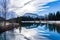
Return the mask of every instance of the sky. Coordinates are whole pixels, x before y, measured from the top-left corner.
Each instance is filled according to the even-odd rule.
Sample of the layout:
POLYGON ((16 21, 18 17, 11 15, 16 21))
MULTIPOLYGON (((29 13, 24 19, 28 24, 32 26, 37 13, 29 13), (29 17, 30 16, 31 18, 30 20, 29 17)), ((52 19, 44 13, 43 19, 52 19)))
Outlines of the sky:
MULTIPOLYGON (((11 12, 16 14, 18 16, 22 16, 26 13, 31 13, 44 16, 44 15, 49 13, 52 12, 60 11, 60 7, 59 9, 60 5, 60 0, 7 0, 7 6, 8 6, 7 10, 8 8, 7 12, 10 13, 8 12, 12 13, 11 12)), ((0 0, 0 12, 2 7, 1 6, 1 4, 4 2, 1 3, 2 0, 0 0)), ((9 15, 9 14, 8 13, 8 15, 9 15)))
POLYGON ((59 9, 60 5, 60 0, 10 0, 10 9, 8 10, 16 12, 17 15, 21 16, 25 14, 26 13, 34 13, 40 15, 44 15, 50 13, 48 12, 53 12, 60 11, 60 7, 59 9))

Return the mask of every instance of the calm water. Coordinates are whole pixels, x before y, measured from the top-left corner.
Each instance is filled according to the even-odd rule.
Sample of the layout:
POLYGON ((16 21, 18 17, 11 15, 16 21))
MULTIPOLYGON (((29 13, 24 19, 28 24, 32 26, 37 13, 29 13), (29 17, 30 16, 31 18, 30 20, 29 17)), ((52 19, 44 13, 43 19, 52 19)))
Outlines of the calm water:
POLYGON ((0 35, 0 40, 60 40, 60 27, 54 25, 46 24, 31 24, 27 23, 29 24, 20 24, 22 25, 18 28, 12 29, 14 30, 7 31, 1 34, 0 35))

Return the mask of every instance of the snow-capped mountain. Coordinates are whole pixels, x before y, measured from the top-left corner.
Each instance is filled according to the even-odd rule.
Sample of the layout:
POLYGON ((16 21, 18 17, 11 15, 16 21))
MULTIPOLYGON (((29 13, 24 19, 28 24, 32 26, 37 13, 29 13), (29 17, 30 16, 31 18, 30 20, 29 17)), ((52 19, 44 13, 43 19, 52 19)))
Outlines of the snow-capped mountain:
POLYGON ((28 17, 29 16, 33 18, 35 18, 39 16, 37 14, 27 13, 22 16, 24 16, 28 17))
POLYGON ((31 13, 27 13, 22 16, 24 16, 28 17, 29 16, 33 18, 38 18, 36 17, 41 18, 46 18, 44 16, 40 16, 36 14, 31 13))

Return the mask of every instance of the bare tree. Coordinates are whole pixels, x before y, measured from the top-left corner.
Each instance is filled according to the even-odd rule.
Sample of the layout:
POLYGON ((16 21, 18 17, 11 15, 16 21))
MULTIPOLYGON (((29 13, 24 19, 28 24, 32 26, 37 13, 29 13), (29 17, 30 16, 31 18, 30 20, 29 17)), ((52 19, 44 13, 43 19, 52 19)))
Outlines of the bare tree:
POLYGON ((6 17, 7 9, 5 8, 7 8, 6 4, 7 6, 6 2, 8 1, 4 0, 3 2, 4 6, 3 5, 4 11, 4 19, 5 17, 4 24, 5 28, 6 26, 6 17))
POLYGON ((7 7, 7 1, 9 0, 0 0, 0 8, 1 6, 0 11, 3 15, 4 20, 5 18, 4 22, 4 26, 6 26, 6 19, 7 7))

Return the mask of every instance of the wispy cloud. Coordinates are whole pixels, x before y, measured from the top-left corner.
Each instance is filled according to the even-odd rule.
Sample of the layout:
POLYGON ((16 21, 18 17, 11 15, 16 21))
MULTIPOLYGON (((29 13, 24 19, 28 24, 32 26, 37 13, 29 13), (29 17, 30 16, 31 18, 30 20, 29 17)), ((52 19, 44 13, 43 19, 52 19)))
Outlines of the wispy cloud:
POLYGON ((17 15, 21 16, 26 13, 28 12, 33 13, 39 11, 44 11, 46 7, 47 8, 50 6, 42 6, 45 5, 51 2, 58 1, 56 0, 11 0, 10 3, 10 9, 8 10, 16 12, 17 15))

